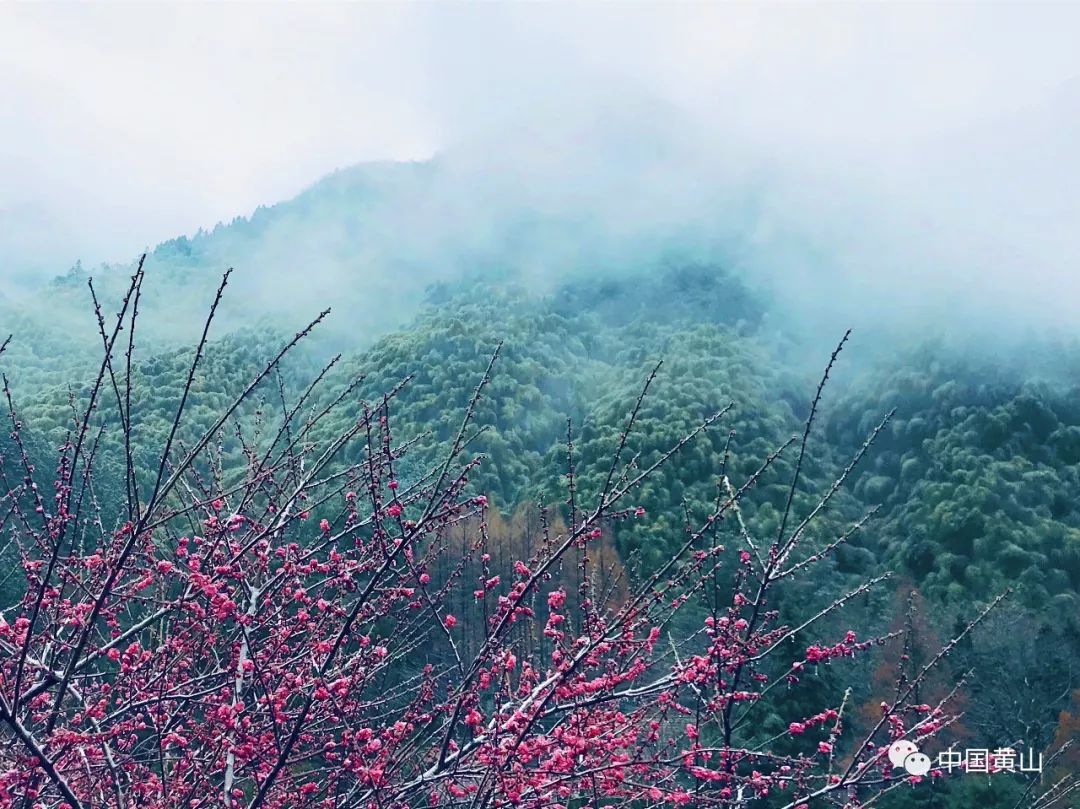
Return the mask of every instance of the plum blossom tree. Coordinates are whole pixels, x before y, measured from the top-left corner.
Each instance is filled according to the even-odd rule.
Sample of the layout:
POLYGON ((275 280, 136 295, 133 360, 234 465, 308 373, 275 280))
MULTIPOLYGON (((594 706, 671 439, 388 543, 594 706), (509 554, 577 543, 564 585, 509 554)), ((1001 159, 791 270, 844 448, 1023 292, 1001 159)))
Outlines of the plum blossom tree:
POLYGON ((799 625, 786 625, 769 600, 784 580, 809 575, 849 534, 812 547, 808 530, 888 421, 886 417, 815 507, 799 518, 791 507, 823 387, 843 342, 831 358, 801 434, 779 447, 745 480, 733 482, 722 468, 716 505, 658 570, 638 574, 616 601, 598 597, 594 550, 613 525, 649 517, 634 501, 634 492, 703 431, 717 427, 728 408, 709 417, 648 465, 630 451, 637 413, 660 366, 646 381, 618 440, 599 497, 583 503, 576 492, 573 432, 567 434, 566 498, 529 555, 497 570, 488 551, 488 500, 470 489, 472 416, 498 361, 496 349, 442 461, 407 480, 400 468, 410 444, 396 441, 391 425, 398 386, 375 402, 355 402, 351 384, 318 412, 307 407, 325 372, 292 404, 283 395, 275 426, 257 439, 236 424, 246 459, 241 470, 223 470, 213 441, 319 319, 295 335, 197 441, 183 447, 177 436, 227 274, 212 305, 157 467, 148 472, 133 460, 130 375, 137 311, 144 275, 140 264, 111 329, 97 307, 104 351, 99 373, 58 454, 52 485, 43 485, 23 446, 21 424, 4 378, 22 480, 4 478, 0 528, 13 539, 27 586, 0 619, 0 806, 51 809, 372 807, 764 806, 802 809, 821 802, 855 807, 910 781, 885 755, 891 740, 927 738, 955 721, 948 694, 935 704, 916 703, 918 685, 959 640, 953 639, 917 673, 897 678, 870 733, 852 736, 847 695, 791 719, 784 741, 799 743, 799 753, 780 754, 752 733, 763 706, 815 669, 859 655, 888 640, 846 634, 809 644, 817 622, 881 580, 868 581, 799 625), (755 539, 742 522, 739 505, 782 452, 797 452, 789 500, 776 535, 755 539), (118 526, 103 524, 94 483, 102 437, 108 429, 121 434, 126 496, 118 526), (339 407, 355 412, 349 428, 329 441, 314 441, 315 427, 339 407), (463 594, 481 609, 469 643, 462 643, 463 622, 450 608, 463 594), (737 542, 726 548, 716 531, 721 522, 736 526, 737 542))

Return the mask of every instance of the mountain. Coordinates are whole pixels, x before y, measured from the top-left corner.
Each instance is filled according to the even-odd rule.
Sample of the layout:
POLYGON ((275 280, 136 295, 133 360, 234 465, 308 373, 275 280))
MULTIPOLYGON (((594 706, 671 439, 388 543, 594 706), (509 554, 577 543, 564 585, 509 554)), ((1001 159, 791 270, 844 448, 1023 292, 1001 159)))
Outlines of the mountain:
MULTIPOLYGON (((652 368, 663 359, 626 450, 649 465, 696 423, 731 403, 732 413, 681 451, 679 459, 634 494, 651 519, 613 527, 613 548, 638 575, 653 569, 684 539, 686 522, 709 512, 722 470, 736 481, 751 475, 765 457, 802 428, 827 350, 821 334, 807 332, 733 256, 699 220, 659 216, 653 226, 604 219, 595 200, 563 205, 571 192, 510 194, 514 174, 468 187, 477 172, 465 160, 435 160, 423 163, 366 165, 336 172, 298 196, 218 227, 160 244, 146 258, 132 375, 134 463, 154 470, 181 396, 195 341, 224 268, 235 265, 177 436, 190 444, 290 337, 326 305, 335 310, 236 414, 219 438, 222 475, 244 473, 244 442, 266 440, 265 421, 308 387, 330 355, 342 354, 308 405, 316 413, 344 391, 348 406, 311 432, 321 446, 352 425, 358 412, 410 377, 391 405, 396 439, 411 446, 398 473, 408 482, 441 456, 497 344, 503 346, 475 420, 482 431, 468 447, 484 459, 468 482, 508 515, 537 499, 562 510, 568 419, 574 440, 578 497, 595 497, 628 414, 652 368)), ((1009 615, 1040 655, 1039 671, 1017 664, 1038 695, 1038 744, 1048 744, 1080 671, 1080 510, 1074 503, 1080 480, 1080 351, 1074 343, 1033 339, 995 355, 922 334, 897 343, 870 340, 869 351, 856 333, 825 390, 792 508, 804 515, 830 487, 888 411, 896 412, 830 503, 807 547, 822 551, 875 506, 874 518, 830 552, 830 561, 809 585, 781 593, 776 606, 797 617, 829 603, 869 576, 892 570, 897 592, 917 588, 933 611, 928 622, 945 635, 1008 587, 1015 589, 1009 615)), ((1 360, 34 463, 45 466, 70 427, 71 402, 84 403, 99 365, 101 340, 86 284, 91 274, 79 265, 41 288, 12 288, 0 303, 0 325, 15 336, 1 360)), ((748 530, 762 538, 777 532, 794 466, 783 454, 741 507, 748 530)), ((99 495, 106 502, 123 488, 123 446, 104 404, 94 418, 103 427, 99 495)), ((110 327, 134 265, 113 265, 92 272, 106 328, 110 327)), ((1003 632, 962 652, 959 663, 983 666, 1016 654, 1013 634, 1003 632)), ((894 591, 884 590, 860 603, 859 632, 884 630, 894 591)), ((0 443, 4 474, 21 475, 17 447, 8 438, 0 443)), ((607 191, 628 192, 621 178, 613 177, 607 191)))

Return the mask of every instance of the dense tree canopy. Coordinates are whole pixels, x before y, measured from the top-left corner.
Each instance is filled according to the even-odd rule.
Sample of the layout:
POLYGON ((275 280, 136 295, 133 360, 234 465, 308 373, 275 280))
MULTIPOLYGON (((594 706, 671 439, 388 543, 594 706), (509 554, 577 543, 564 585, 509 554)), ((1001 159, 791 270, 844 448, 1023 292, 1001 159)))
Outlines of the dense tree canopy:
MULTIPOLYGON (((731 405, 726 418, 681 450, 679 463, 664 466, 634 493, 634 504, 651 518, 612 525, 604 540, 628 577, 647 575, 685 540, 686 528, 710 513, 730 480, 745 480, 772 451, 802 430, 818 369, 788 361, 789 352, 762 328, 764 308, 737 280, 711 267, 677 266, 645 278, 571 283, 548 293, 488 281, 432 287, 412 324, 372 342, 361 321, 354 339, 315 340, 293 353, 236 413, 213 450, 205 475, 242 476, 246 457, 275 439, 264 427, 264 411, 299 398, 325 367, 325 381, 304 404, 313 443, 326 442, 394 393, 389 403, 396 439, 405 449, 395 472, 406 486, 420 477, 455 434, 478 381, 498 348, 488 390, 476 407, 468 451, 485 456, 468 481, 515 525, 535 502, 551 505, 566 520, 565 470, 573 463, 577 499, 588 504, 602 490, 625 419, 645 380, 656 372, 620 461, 644 469, 708 415, 731 405)), ((996 367, 941 345, 928 345, 859 370, 859 382, 827 389, 792 504, 795 515, 806 514, 889 412, 896 411, 809 534, 803 557, 821 551, 844 535, 811 580, 776 589, 775 602, 795 617, 810 614, 855 581, 888 569, 898 570, 926 598, 929 625, 947 633, 1009 587, 1014 588, 1012 624, 1023 626, 1047 664, 1035 686, 1046 698, 1023 724, 1045 744, 1070 714, 1080 661, 1076 630, 1080 619, 1080 389, 1023 368, 996 367), (858 532, 843 532, 875 507, 881 507, 858 532)), ((92 316, 79 330, 11 310, 3 325, 16 335, 2 359, 34 464, 41 465, 70 428, 73 402, 84 400, 99 363, 92 316)), ((130 388, 105 391, 131 400, 134 465, 154 470, 193 355, 160 330, 137 337, 130 388)), ((293 332, 280 325, 234 328, 226 316, 227 332, 211 341, 191 388, 177 440, 194 440, 293 332)), ((738 511, 715 528, 719 534, 773 537, 779 529, 794 468, 791 455, 780 455, 738 511)), ((124 488, 124 446, 108 436, 100 448, 98 495, 104 504, 124 488)), ((1003 636, 957 651, 957 671, 966 664, 992 668, 1001 656, 1026 659, 1037 652, 1008 649, 1003 636)), ((888 593, 861 600, 867 631, 884 630, 894 614, 888 593)), ((7 437, 0 444, 5 476, 21 479, 17 449, 7 437)), ((159 247, 173 264, 201 247, 198 240, 159 247)), ((62 297, 77 297, 82 278, 59 279, 62 297)), ((776 711, 762 715, 762 734, 783 730, 776 711)), ((953 806, 982 801, 977 787, 967 785, 953 806)), ((974 735, 1006 731, 980 719, 974 735)), ((1037 659, 1018 666, 1009 676, 1024 679, 1037 659)), ((122 350, 112 358, 118 369, 127 361, 122 350)))

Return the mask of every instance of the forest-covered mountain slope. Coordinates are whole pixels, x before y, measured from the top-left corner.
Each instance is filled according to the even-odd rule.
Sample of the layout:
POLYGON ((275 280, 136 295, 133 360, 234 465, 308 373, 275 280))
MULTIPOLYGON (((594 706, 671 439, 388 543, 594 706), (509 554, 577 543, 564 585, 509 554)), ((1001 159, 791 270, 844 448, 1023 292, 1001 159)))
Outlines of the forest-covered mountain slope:
MULTIPOLYGON (((626 414, 655 363, 664 360, 641 414, 641 443, 629 447, 646 464, 698 419, 732 402, 732 415, 684 452, 682 460, 641 492, 641 505, 658 512, 648 526, 627 526, 617 539, 621 552, 658 560, 683 531, 686 515, 664 511, 660 504, 686 502, 691 512, 713 500, 726 450, 732 479, 748 475, 765 455, 802 426, 816 369, 790 366, 775 338, 758 330, 765 307, 734 278, 713 267, 693 266, 661 271, 649 279, 577 281, 546 295, 486 281, 429 288, 424 309, 409 326, 347 356, 328 374, 335 384, 363 375, 354 397, 372 403, 408 374, 413 376, 393 404, 401 440, 418 439, 413 455, 418 468, 450 438, 493 349, 503 343, 488 393, 480 405, 475 449, 487 455, 472 483, 508 509, 539 497, 559 500, 568 419, 572 419, 583 496, 595 487, 626 414)), ((899 565, 930 597, 952 604, 983 603, 1006 586, 1015 586, 1022 603, 1075 615, 1080 587, 1080 511, 1074 503, 1080 469, 1080 388, 1025 381, 1020 371, 993 370, 988 362, 951 356, 946 347, 927 347, 859 371, 860 381, 827 391, 804 482, 806 500, 831 483, 883 415, 895 407, 895 416, 850 478, 848 492, 834 504, 836 531, 874 505, 882 508, 867 528, 837 552, 839 572, 864 573, 883 565, 899 565)), ((70 393, 84 395, 77 382, 95 370, 95 346, 23 318, 5 325, 17 334, 4 358, 21 417, 38 436, 56 443, 67 426, 70 393)), ((227 404, 288 334, 278 328, 236 330, 212 343, 196 382, 182 434, 192 435, 227 404)), ((190 348, 142 351, 135 365, 134 408, 138 461, 149 465, 170 423, 190 357, 190 348)), ((762 533, 773 531, 790 471, 783 457, 762 481, 745 517, 762 533)), ((262 401, 274 406, 278 383, 290 394, 303 388, 319 367, 321 349, 299 353, 274 385, 263 385, 262 401)), ((224 434, 223 449, 238 452, 236 436, 224 434)), ((239 414, 241 422, 255 418, 253 405, 239 414)))
MULTIPOLYGON (((634 494, 650 519, 615 523, 609 540, 623 570, 636 577, 654 568, 685 540, 687 525, 706 517, 728 477, 737 484, 753 474, 766 456, 801 431, 824 359, 808 367, 798 334, 778 335, 766 304, 732 275, 713 265, 670 264, 650 274, 567 282, 548 293, 491 279, 432 285, 411 322, 371 343, 368 333, 309 340, 256 389, 215 442, 222 476, 244 474, 244 448, 268 440, 269 414, 296 399, 319 374, 331 349, 342 353, 306 407, 316 415, 344 391, 348 405, 312 428, 311 442, 326 442, 405 379, 409 380, 390 402, 396 440, 410 445, 397 473, 406 485, 441 456, 497 346, 500 352, 473 423, 480 429, 468 449, 484 456, 469 483, 520 526, 522 509, 539 500, 565 512, 568 422, 573 443, 577 502, 586 504, 600 488, 627 415, 661 359, 623 457, 645 468, 703 418, 730 405, 733 409, 634 494)), ((805 555, 846 537, 812 579, 779 591, 773 604, 795 619, 812 613, 856 583, 890 569, 894 582, 853 604, 860 632, 886 631, 897 614, 896 598, 912 587, 923 594, 927 639, 947 635, 1008 587, 1016 593, 993 631, 958 651, 954 667, 996 671, 1006 662, 1010 684, 993 675, 980 686, 965 734, 984 740, 1012 733, 1045 747, 1070 726, 1080 651, 1080 510, 1074 505, 1080 468, 1080 388, 1049 379, 1037 363, 992 363, 934 343, 866 360, 848 347, 838 360, 856 365, 827 384, 794 501, 794 514, 807 514, 889 412, 896 411, 808 536, 805 555), (877 511, 857 533, 845 533, 877 506, 877 511), (1028 697, 1015 701, 1020 681, 1028 697)), ((99 344, 78 329, 25 309, 2 325, 15 336, 1 358, 32 465, 48 469, 100 363, 99 344)), ((241 326, 227 320, 205 351, 177 438, 194 441, 304 322, 241 326)), ((160 331, 137 337, 132 370, 133 461, 140 469, 156 469, 193 353, 160 331)), ((740 505, 750 534, 768 538, 777 531, 793 470, 793 456, 781 455, 740 505)), ((96 492, 105 521, 118 519, 109 504, 123 501, 123 448, 113 424, 102 436, 96 492)), ((7 437, 0 444, 5 476, 22 478, 19 448, 7 437)), ((1067 350, 1055 351, 1061 368, 1076 361, 1067 350)), ((103 290, 103 313, 118 308, 103 290)), ((730 518, 718 531, 740 531, 730 518)))
MULTIPOLYGON (((602 184, 596 195, 618 194, 627 208, 625 223, 597 200, 566 189, 553 197, 531 178, 518 176, 511 168, 494 178, 486 162, 468 152, 455 152, 417 163, 365 163, 336 171, 294 197, 148 248, 146 266, 155 282, 146 286, 143 302, 145 337, 192 339, 224 268, 236 267, 229 296, 223 301, 218 320, 232 328, 296 317, 298 312, 314 313, 331 304, 338 310, 323 331, 354 346, 368 347, 375 339, 408 323, 434 286, 480 280, 519 283, 536 292, 551 293, 573 279, 646 277, 659 265, 715 255, 701 221, 689 216, 684 222, 673 212, 639 211, 631 203, 637 191, 632 168, 619 172, 611 190, 602 184)), ((104 299, 119 298, 137 262, 134 253, 130 262, 108 264, 92 270, 79 264, 54 279, 47 290, 50 316, 60 311, 77 321, 86 320, 85 283, 91 274, 104 299)), ((11 311, 41 311, 41 295, 20 293, 11 299, 11 311)), ((725 305, 749 306, 746 299, 725 305)))
MULTIPOLYGON (((731 403, 732 410, 635 495, 651 518, 613 525, 610 545, 638 575, 656 566, 715 501, 723 471, 737 484, 802 426, 824 362, 847 324, 838 322, 835 334, 810 333, 790 315, 800 301, 778 301, 738 259, 737 243, 710 244, 700 220, 685 210, 637 216, 630 225, 591 218, 588 211, 496 182, 473 187, 468 166, 441 158, 423 163, 363 165, 332 174, 297 197, 155 247, 146 256, 132 379, 133 462, 156 469, 204 318, 225 267, 234 267, 177 437, 191 443, 285 342, 328 305, 335 310, 239 411, 217 440, 224 475, 242 475, 245 442, 267 441, 264 415, 297 398, 332 355, 341 354, 307 407, 315 414, 358 378, 340 415, 320 421, 310 438, 324 442, 408 375, 409 381, 391 403, 397 440, 412 443, 399 474, 418 476, 454 436, 468 402, 496 346, 503 345, 475 423, 484 429, 468 448, 485 456, 469 482, 509 516, 539 499, 559 507, 566 500, 567 426, 570 419, 578 497, 586 503, 601 484, 624 421, 653 368, 663 359, 625 454, 645 466, 701 419, 731 403)), ((1041 664, 1019 664, 1012 679, 1030 683, 1031 707, 1013 706, 1014 686, 982 692, 981 728, 1013 716, 1009 731, 1049 742, 1080 683, 1080 511, 1075 505, 1080 466, 1080 348, 1036 338, 1007 350, 963 350, 930 334, 899 335, 885 327, 881 334, 855 333, 825 391, 793 507, 803 514, 837 478, 888 411, 896 412, 815 526, 811 548, 825 548, 875 507, 874 516, 836 548, 811 582, 778 594, 788 615, 804 615, 868 576, 894 571, 894 583, 860 603, 860 629, 885 628, 894 612, 893 593, 916 587, 928 603, 928 621, 942 637, 1007 587, 1015 590, 1005 630, 963 653, 958 665, 997 666, 1001 660, 1036 655, 1041 664), (1014 648, 1019 626, 1031 648, 1014 648)), ((92 275, 107 330, 136 265, 73 268, 38 289, 6 290, 0 302, 0 331, 15 335, 0 361, 7 375, 32 464, 48 469, 100 365, 101 337, 86 285, 92 275)), ((776 532, 792 473, 791 458, 782 454, 741 504, 748 531, 766 537, 776 532)), ((106 522, 124 487, 123 447, 114 425, 102 435, 97 493, 106 522)), ((22 478, 18 449, 6 437, 0 445, 5 475, 22 478)))

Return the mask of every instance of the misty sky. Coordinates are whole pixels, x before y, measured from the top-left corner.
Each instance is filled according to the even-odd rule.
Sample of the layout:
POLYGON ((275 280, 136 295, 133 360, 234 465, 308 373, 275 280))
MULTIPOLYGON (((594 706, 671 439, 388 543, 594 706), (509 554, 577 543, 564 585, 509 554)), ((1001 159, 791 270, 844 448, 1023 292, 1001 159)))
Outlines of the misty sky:
POLYGON ((694 160, 713 147, 786 178, 771 189, 772 227, 801 229, 800 241, 869 276, 924 265, 913 280, 950 271, 1040 305, 1077 289, 1078 230, 1080 62, 1075 45, 1080 26, 1080 4, 654 5, 224 5, 0 5, 0 277, 62 272, 72 261, 126 260, 144 247, 291 196, 335 168, 369 160, 423 159, 443 150, 480 143, 520 161, 515 142, 548 127, 578 133, 571 122, 596 120, 614 100, 636 99, 640 123, 622 111, 626 127, 649 129, 662 117, 695 132, 694 160))

